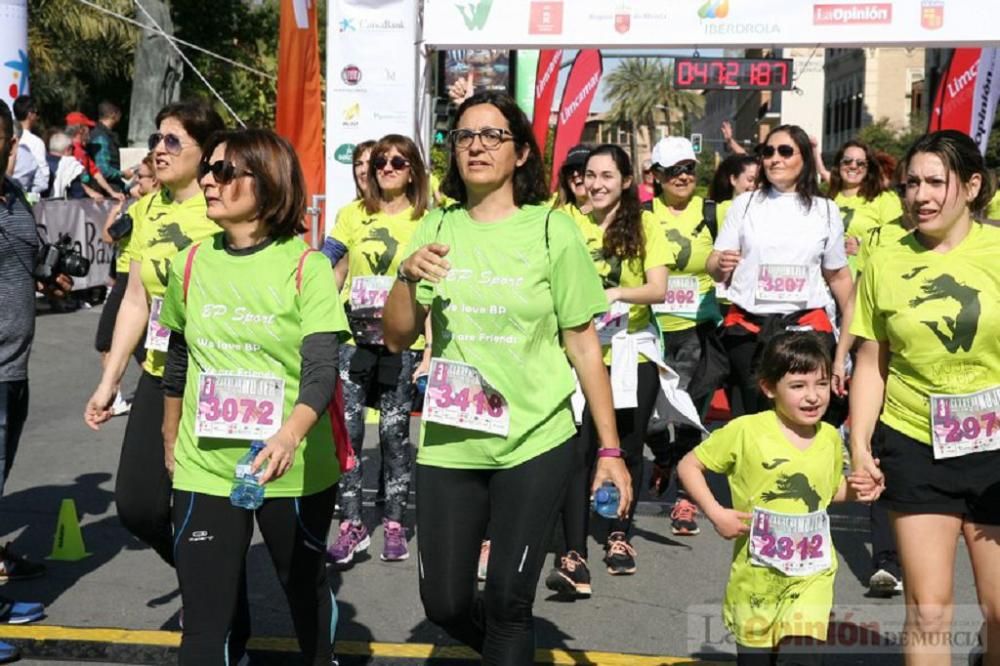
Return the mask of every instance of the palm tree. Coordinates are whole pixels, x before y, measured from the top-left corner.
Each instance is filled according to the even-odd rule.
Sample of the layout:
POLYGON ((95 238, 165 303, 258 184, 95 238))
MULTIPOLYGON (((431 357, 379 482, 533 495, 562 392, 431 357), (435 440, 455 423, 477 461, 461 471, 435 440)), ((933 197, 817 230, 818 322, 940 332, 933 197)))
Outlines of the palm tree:
POLYGON ((680 130, 684 129, 684 117, 700 112, 704 106, 704 99, 698 95, 672 88, 672 66, 666 66, 660 58, 627 58, 621 62, 620 66, 606 77, 608 86, 607 95, 613 102, 608 115, 609 122, 627 125, 632 129, 631 136, 632 156, 636 157, 636 127, 645 127, 651 143, 655 141, 656 120, 659 113, 665 113, 666 123, 671 132, 678 128, 677 120, 680 124, 680 130))

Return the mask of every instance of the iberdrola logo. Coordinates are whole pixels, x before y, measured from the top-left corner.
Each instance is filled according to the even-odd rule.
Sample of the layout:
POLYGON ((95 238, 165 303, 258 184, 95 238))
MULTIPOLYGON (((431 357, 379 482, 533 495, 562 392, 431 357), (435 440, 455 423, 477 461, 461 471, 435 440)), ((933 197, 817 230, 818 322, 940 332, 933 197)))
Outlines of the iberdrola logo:
POLYGON ((699 17, 703 19, 727 18, 729 11, 729 0, 707 0, 698 10, 699 17))
POLYGON ((479 0, 475 2, 470 2, 456 3, 456 7, 462 16, 468 30, 482 30, 487 22, 491 8, 493 0, 479 0))

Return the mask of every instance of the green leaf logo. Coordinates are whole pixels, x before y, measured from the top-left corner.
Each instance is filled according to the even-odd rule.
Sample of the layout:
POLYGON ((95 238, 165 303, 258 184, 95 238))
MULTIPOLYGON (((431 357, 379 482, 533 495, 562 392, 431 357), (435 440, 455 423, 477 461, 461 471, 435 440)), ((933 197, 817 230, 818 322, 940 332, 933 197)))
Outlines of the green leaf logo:
POLYGON ((475 2, 468 2, 456 3, 456 7, 462 16, 468 30, 482 30, 487 22, 491 8, 493 0, 479 0, 475 2))
POLYGON ((729 0, 707 0, 698 10, 699 17, 703 19, 725 18, 729 12, 729 0))

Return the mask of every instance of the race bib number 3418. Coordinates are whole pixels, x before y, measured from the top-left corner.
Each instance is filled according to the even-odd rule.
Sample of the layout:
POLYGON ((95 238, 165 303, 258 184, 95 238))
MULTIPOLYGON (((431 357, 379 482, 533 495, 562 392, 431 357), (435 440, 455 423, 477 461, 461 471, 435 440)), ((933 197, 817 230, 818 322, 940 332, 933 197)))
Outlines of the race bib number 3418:
POLYGON ((423 408, 423 418, 427 421, 455 427, 483 432, 504 437, 508 436, 510 424, 510 412, 508 403, 502 394, 491 386, 475 367, 462 363, 435 358, 431 360, 423 408))

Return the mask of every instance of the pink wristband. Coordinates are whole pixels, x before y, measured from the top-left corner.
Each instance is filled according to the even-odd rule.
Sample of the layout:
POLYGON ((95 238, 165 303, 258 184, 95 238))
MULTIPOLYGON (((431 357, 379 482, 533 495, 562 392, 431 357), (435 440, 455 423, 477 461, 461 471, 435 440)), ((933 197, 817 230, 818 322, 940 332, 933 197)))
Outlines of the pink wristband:
POLYGON ((615 447, 617 448, 599 448, 597 453, 598 457, 603 458, 624 458, 624 453, 621 448, 615 447))

